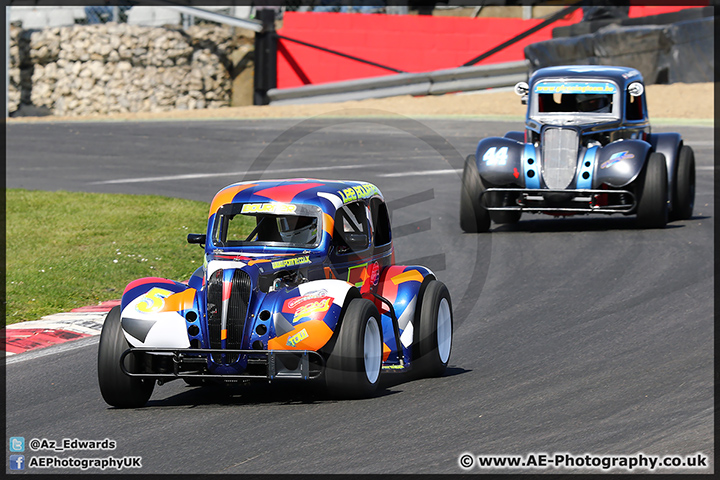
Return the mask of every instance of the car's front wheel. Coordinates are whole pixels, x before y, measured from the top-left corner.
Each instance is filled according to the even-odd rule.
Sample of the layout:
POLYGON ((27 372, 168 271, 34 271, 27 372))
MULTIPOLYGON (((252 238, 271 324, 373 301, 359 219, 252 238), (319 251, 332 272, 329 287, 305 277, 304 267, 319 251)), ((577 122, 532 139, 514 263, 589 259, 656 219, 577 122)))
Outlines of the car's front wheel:
POLYGON ((414 329, 415 333, 412 365, 414 373, 419 376, 436 377, 440 376, 445 372, 449 359, 452 346, 453 324, 452 306, 450 296, 446 286, 441 281, 431 280, 424 289, 419 311, 416 313, 414 329))
MULTIPOLYGON (((120 306, 115 306, 108 314, 103 325, 99 341, 98 360, 98 380, 102 396, 109 405, 119 408, 136 408, 145 405, 153 392, 154 380, 134 378, 123 373, 120 366, 120 358, 123 352, 128 349, 129 345, 123 334, 121 326, 120 306)), ((124 366, 129 372, 137 372, 138 368, 136 358, 130 354, 125 357, 124 366)))
POLYGON ((332 395, 342 398, 360 398, 370 396, 377 388, 382 365, 383 345, 380 315, 376 307, 371 301, 366 299, 357 298, 351 300, 341 322, 337 338, 326 364, 325 378, 328 389, 332 395))
POLYGON ((484 187, 479 176, 474 155, 469 155, 466 159, 462 178, 462 182, 460 204, 460 225, 463 231, 470 233, 487 232, 490 227, 490 219, 489 212, 482 206, 480 198, 484 191, 484 187))
POLYGON ((668 218, 668 193, 667 170, 664 154, 652 152, 649 156, 644 169, 641 173, 637 181, 636 195, 638 196, 637 215, 637 225, 641 228, 662 228, 666 226, 668 218))

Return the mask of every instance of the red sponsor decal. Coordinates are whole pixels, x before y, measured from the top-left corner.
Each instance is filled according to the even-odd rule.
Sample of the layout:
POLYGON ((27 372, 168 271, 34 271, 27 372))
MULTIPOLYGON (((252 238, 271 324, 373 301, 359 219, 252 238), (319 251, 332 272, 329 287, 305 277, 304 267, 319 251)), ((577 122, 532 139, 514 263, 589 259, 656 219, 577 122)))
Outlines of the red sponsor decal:
POLYGON ((514 170, 513 174, 516 179, 519 178, 519 174, 520 175, 517 169, 518 168, 514 168, 514 170))
POLYGON ((327 291, 323 289, 311 292, 310 292, 302 296, 293 298, 286 300, 284 304, 283 311, 289 312, 293 312, 300 306, 304 303, 311 300, 322 298, 332 298, 330 297, 326 297, 327 291))
POLYGON ((380 276, 380 269, 379 264, 376 262, 370 265, 370 279, 373 286, 375 286, 378 284, 380 276))
POLYGON ((318 302, 322 302, 327 301, 327 306, 329 309, 329 305, 332 301, 334 297, 322 296, 312 296, 310 294, 305 296, 293 298, 286 301, 283 307, 283 311, 287 313, 295 313, 299 310, 304 309, 309 306, 318 302))
POLYGON ((303 318, 314 316, 314 314, 326 312, 329 309, 333 299, 330 296, 317 299, 309 300, 298 307, 294 314, 293 323, 294 323, 303 318))

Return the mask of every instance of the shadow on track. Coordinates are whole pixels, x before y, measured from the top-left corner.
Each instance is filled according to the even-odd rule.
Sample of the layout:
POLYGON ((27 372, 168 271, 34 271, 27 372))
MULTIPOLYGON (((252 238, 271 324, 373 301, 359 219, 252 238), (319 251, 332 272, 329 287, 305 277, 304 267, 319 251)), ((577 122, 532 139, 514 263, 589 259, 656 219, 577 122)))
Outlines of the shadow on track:
MULTIPOLYGON (((644 230, 637 228, 635 217, 609 218, 605 219, 593 218, 562 217, 558 218, 543 217, 533 217, 526 219, 522 219, 516 224, 492 224, 491 232, 504 233, 517 232, 536 233, 583 232, 623 230, 644 230)), ((668 223, 665 229, 686 228, 686 222, 709 219, 709 216, 694 216, 688 220, 668 223)))
MULTIPOLYGON (((155 407, 174 407, 193 408, 224 405, 233 406, 274 405, 278 406, 344 402, 349 401, 365 401, 377 398, 401 394, 402 390, 390 390, 398 385, 424 379, 409 373, 388 373, 381 375, 378 391, 369 399, 345 400, 336 399, 325 390, 323 382, 318 381, 300 382, 284 381, 276 381, 272 383, 257 383, 239 384, 235 386, 225 386, 217 384, 210 384, 202 386, 195 386, 185 385, 181 392, 163 399, 150 400, 144 408, 155 407)), ((471 371, 458 367, 449 367, 443 376, 438 379, 460 375, 471 371)))

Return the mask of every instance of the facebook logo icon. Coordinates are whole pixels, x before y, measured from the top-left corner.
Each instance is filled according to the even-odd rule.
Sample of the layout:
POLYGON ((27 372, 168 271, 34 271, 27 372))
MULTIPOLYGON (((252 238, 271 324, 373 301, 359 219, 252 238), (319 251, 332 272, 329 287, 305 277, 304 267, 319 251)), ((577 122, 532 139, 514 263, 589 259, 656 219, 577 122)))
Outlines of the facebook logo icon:
POLYGON ((24 455, 11 455, 9 464, 11 470, 24 470, 25 462, 24 455))

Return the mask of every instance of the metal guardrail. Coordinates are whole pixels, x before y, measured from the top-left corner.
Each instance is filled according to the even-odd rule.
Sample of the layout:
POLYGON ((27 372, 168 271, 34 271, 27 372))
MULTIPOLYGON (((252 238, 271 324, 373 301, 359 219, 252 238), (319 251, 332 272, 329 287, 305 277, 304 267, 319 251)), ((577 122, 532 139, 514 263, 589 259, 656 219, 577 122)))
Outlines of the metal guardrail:
POLYGON ((223 14, 210 11, 200 8, 185 6, 178 6, 172 2, 162 2, 163 6, 177 11, 184 14, 206 19, 207 20, 236 27, 247 29, 257 32, 263 32, 263 25, 259 21, 238 18, 233 16, 223 14))
POLYGON ((269 89, 268 94, 271 105, 277 105, 337 102, 404 95, 430 95, 461 91, 469 91, 513 86, 518 82, 528 80, 530 65, 526 60, 473 67, 463 67, 423 73, 407 73, 362 79, 283 89, 269 89))

